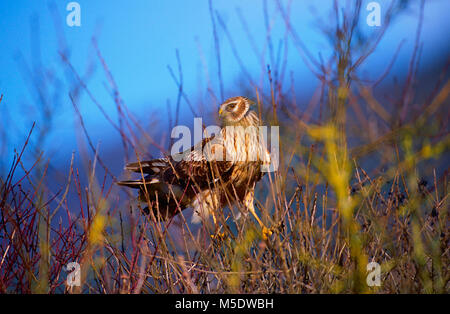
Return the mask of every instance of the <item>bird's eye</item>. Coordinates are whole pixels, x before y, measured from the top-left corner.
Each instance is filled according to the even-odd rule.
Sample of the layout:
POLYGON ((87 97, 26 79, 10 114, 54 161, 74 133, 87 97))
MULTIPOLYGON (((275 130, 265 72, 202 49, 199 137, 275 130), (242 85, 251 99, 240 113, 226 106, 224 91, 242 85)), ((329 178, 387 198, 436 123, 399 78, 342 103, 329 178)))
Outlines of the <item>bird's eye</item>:
POLYGON ((236 105, 236 103, 230 103, 228 106, 229 109, 234 109, 236 105))

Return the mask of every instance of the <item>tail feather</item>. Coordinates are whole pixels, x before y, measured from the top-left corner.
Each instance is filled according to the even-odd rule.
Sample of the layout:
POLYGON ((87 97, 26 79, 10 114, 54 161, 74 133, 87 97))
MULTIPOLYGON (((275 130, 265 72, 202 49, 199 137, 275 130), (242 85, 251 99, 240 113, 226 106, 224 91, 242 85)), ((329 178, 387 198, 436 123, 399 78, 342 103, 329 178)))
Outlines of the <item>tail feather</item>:
POLYGON ((142 168, 142 172, 148 174, 158 174, 165 168, 169 165, 168 160, 165 158, 159 158, 161 159, 156 159, 148 161, 145 161, 130 163, 125 166, 125 170, 131 171, 135 172, 140 173, 142 168))
POLYGON ((135 189, 141 188, 144 184, 148 185, 149 184, 155 184, 160 182, 160 180, 156 178, 145 178, 145 181, 141 180, 131 180, 119 181, 115 183, 122 186, 126 186, 132 188, 137 188, 135 189))
POLYGON ((141 209, 146 216, 152 212, 159 219, 166 220, 172 217, 178 213, 180 208, 183 209, 190 203, 189 197, 185 195, 186 189, 180 186, 166 181, 171 174, 165 172, 169 169, 174 169, 170 162, 175 162, 170 158, 162 158, 144 161, 130 163, 125 166, 125 170, 135 172, 139 174, 137 180, 127 180, 115 182, 117 185, 124 186, 139 190, 138 201, 149 204, 148 207, 141 209), (141 173, 145 174, 143 179, 141 173))

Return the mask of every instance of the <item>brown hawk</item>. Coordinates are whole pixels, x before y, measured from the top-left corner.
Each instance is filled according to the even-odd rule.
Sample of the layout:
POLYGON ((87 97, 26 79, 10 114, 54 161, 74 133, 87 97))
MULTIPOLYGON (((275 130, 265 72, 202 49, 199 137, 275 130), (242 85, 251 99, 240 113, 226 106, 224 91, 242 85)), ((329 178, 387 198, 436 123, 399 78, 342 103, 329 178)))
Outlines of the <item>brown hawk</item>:
MULTIPOLYGON (((193 220, 212 214, 216 224, 214 212, 228 205, 230 206, 238 202, 253 214, 263 229, 263 236, 271 235, 271 231, 266 228, 255 212, 253 201, 255 184, 261 179, 264 174, 261 167, 270 165, 270 157, 259 129, 261 123, 255 112, 249 108, 255 103, 245 97, 228 98, 219 108, 219 114, 223 119, 223 124, 219 134, 204 139, 196 145, 183 153, 153 160, 136 162, 126 165, 125 170, 141 173, 141 179, 132 181, 119 181, 119 185, 139 189, 139 200, 148 204, 157 219, 168 219, 179 213, 186 208, 190 207, 194 209, 193 220)), ((150 214, 149 206, 143 210, 150 214)))

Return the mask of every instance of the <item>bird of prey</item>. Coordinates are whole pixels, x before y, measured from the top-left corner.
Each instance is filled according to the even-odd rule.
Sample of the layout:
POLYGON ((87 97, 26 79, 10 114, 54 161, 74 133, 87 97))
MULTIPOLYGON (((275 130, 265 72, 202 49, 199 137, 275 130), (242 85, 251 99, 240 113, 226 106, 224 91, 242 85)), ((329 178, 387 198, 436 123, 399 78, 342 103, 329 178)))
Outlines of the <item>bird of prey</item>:
POLYGON ((120 185, 139 189, 139 201, 149 204, 143 211, 148 214, 152 212, 156 219, 166 220, 176 215, 186 208, 190 207, 194 209, 194 215, 198 220, 212 214, 217 230, 216 219, 214 213, 222 208, 238 203, 253 214, 260 225, 265 238, 272 233, 262 222, 255 212, 253 201, 255 185, 264 175, 260 167, 270 165, 270 155, 265 147, 259 127, 261 123, 257 115, 250 107, 255 103, 246 97, 239 96, 230 98, 220 105, 219 114, 222 118, 223 124, 219 133, 204 139, 199 143, 179 155, 128 164, 124 169, 142 174, 139 180, 116 182, 120 185))

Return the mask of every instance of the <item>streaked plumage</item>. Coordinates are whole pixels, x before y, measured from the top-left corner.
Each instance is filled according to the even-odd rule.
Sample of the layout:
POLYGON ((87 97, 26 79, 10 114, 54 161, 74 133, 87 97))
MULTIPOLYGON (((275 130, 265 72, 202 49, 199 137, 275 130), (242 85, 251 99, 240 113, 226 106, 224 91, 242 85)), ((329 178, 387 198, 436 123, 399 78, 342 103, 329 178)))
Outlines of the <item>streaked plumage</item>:
MULTIPOLYGON (((252 212, 262 226, 262 223, 254 212, 253 201, 255 184, 262 178, 261 165, 270 163, 270 157, 260 138, 259 128, 260 122, 255 112, 249 109, 253 102, 245 97, 234 97, 225 101, 219 108, 219 113, 223 118, 223 124, 220 134, 205 139, 189 150, 182 153, 183 161, 173 156, 128 164, 125 169, 131 171, 144 174, 144 180, 126 181, 117 182, 121 185, 139 189, 139 200, 150 204, 152 210, 156 218, 168 219, 189 207, 193 207, 197 221, 200 216, 204 217, 230 204, 239 202, 252 212)), ((148 206, 145 211, 149 212, 148 206)))

